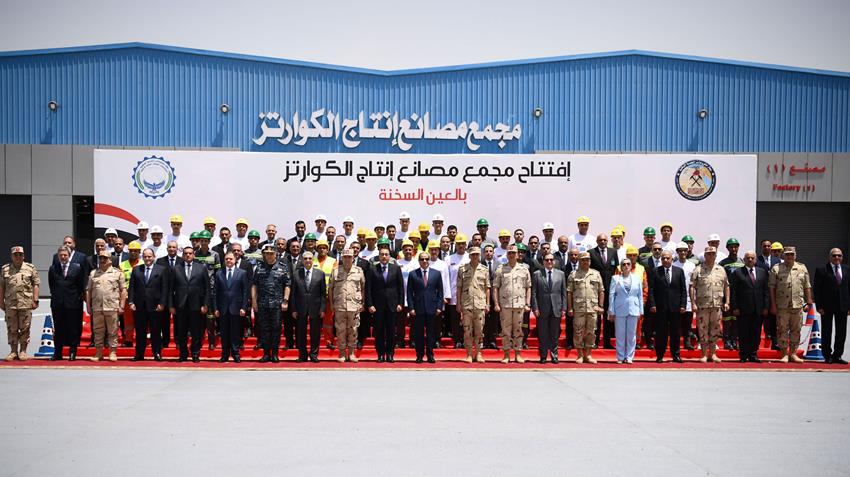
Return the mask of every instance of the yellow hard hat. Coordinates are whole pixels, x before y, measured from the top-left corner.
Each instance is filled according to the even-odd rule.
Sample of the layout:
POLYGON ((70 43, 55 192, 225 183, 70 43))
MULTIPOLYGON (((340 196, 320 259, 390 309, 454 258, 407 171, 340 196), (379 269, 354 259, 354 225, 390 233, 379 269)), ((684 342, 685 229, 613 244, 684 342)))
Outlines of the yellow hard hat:
POLYGON ((771 245, 771 250, 782 250, 784 249, 783 245, 779 242, 773 242, 771 245))
POLYGON ((216 220, 213 217, 209 216, 205 218, 203 222, 204 225, 211 224, 215 225, 216 224, 216 220))
POLYGON ((621 237, 624 235, 622 230, 618 228, 615 228, 611 231, 610 236, 613 237, 621 237))
POLYGON ((170 222, 175 223, 183 223, 183 219, 182 215, 178 214, 175 214, 170 217, 170 222))
POLYGON ((365 238, 368 240, 370 239, 374 239, 377 240, 377 234, 373 231, 368 231, 365 238))
POLYGON ((408 239, 404 239, 402 242, 402 247, 409 246, 413 247, 414 245, 412 241, 408 239))
POLYGON ((468 242, 468 238, 463 234, 462 233, 458 233, 455 237, 454 242, 457 243, 466 243, 468 242))
POLYGON ((577 218, 577 223, 590 223, 590 218, 587 216, 581 216, 577 218))
POLYGON ((626 255, 637 255, 639 252, 637 248, 633 246, 629 246, 626 250, 626 255))
POLYGON ((368 232, 366 228, 362 227, 361 227, 357 229, 356 235, 363 235, 365 236, 368 232))
POLYGON ((440 244, 439 241, 435 240, 430 240, 428 243, 428 247, 429 249, 434 248, 440 248, 440 244))
POLYGON ((133 241, 131 241, 128 245, 128 250, 141 250, 141 243, 135 240, 133 241))
POLYGON ((323 246, 327 248, 329 248, 329 245, 327 240, 325 239, 322 239, 318 240, 315 246, 317 248, 323 246))
POLYGON ((245 224, 243 225, 249 226, 248 220, 244 218, 240 218, 235 221, 236 225, 245 224))
POLYGON ((416 231, 409 231, 407 234, 407 239, 413 240, 411 239, 415 238, 421 241, 421 237, 420 234, 416 231))
POLYGON ((659 230, 664 228, 665 227, 669 227, 672 231, 673 227, 672 223, 668 222, 667 222, 660 224, 659 230))
POLYGON ((418 229, 421 232, 430 232, 430 226, 428 223, 424 222, 423 222, 419 224, 418 229))
POLYGON ((619 224, 614 227, 614 228, 619 230, 623 232, 624 235, 626 232, 626 231, 623 225, 619 224))
POLYGON ((511 236, 510 232, 506 229, 501 229, 498 234, 498 237, 511 237, 511 236))

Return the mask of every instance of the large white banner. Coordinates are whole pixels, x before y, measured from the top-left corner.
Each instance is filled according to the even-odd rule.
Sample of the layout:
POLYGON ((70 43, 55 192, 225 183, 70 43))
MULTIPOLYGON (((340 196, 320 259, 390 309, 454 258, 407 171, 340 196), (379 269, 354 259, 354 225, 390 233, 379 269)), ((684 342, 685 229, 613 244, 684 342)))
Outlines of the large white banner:
POLYGON ((169 231, 168 222, 172 213, 184 216, 184 233, 201 230, 204 217, 213 216, 220 226, 233 227, 235 220, 244 217, 265 239, 264 229, 267 223, 277 224, 280 236, 293 237, 295 220, 305 219, 311 232, 316 214, 324 214, 340 233, 343 216, 355 217, 355 227, 372 228, 377 221, 396 224, 402 210, 412 214, 412 228, 440 213, 461 232, 471 236, 478 218, 487 218, 494 239, 500 229, 524 228, 526 235, 540 234, 543 222, 553 222, 556 236, 575 233, 577 216, 590 216, 590 233, 609 233, 618 224, 626 228, 626 241, 640 247, 643 227, 669 222, 674 225, 673 239, 677 241, 685 234, 693 235, 700 250, 710 233, 739 238, 742 250, 754 247, 756 200, 756 155, 585 154, 457 155, 258 153, 215 151, 95 150, 96 228, 114 227, 132 234, 139 219, 169 231))

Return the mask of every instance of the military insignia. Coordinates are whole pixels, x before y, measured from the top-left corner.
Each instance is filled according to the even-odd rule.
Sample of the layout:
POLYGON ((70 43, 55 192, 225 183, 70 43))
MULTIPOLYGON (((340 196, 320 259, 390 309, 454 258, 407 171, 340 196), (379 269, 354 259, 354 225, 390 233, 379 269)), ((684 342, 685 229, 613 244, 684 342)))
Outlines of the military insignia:
POLYGON ((675 176, 675 184, 677 191, 685 198, 693 201, 697 201, 707 198, 713 191, 716 184, 716 175, 714 170, 711 165, 704 161, 700 160, 690 160, 680 166, 675 176))
POLYGON ((151 156, 145 158, 137 163, 133 170, 132 179, 134 185, 138 191, 146 197, 155 199, 164 196, 172 190, 174 186, 176 178, 175 169, 164 157, 151 156))

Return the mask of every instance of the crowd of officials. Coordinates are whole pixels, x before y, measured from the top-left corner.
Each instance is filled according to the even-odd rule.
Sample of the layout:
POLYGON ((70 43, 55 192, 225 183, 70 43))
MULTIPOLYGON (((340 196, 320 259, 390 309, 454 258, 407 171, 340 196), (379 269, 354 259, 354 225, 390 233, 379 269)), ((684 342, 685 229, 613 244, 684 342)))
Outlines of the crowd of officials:
MULTIPOLYGON (((254 335, 263 354, 259 362, 278 362, 282 334, 285 348, 298 349, 298 362, 318 362, 320 346, 338 350, 338 360, 356 362, 364 341, 373 336, 379 362, 393 362, 397 347, 416 348, 416 362, 435 361, 434 350, 444 344, 466 350, 465 362, 483 362, 482 349, 495 349, 500 335, 503 362, 524 362, 531 332, 538 337, 538 361, 558 363, 562 324, 566 329, 566 349, 576 349, 576 363, 597 363, 591 352, 599 346, 616 349, 617 363, 632 363, 637 348, 654 349, 657 362, 663 362, 668 349, 673 362, 681 362, 680 347, 700 350, 700 362, 719 362, 717 346, 738 351, 740 362, 760 362, 758 354, 762 331, 784 362, 798 362, 802 311, 815 304, 822 317, 823 353, 828 363, 847 364, 842 358, 850 298, 850 270, 836 247, 811 278, 806 266, 796 261, 795 248, 765 239, 759 251, 740 252, 738 239, 728 238, 722 251, 720 236, 713 234, 695 251, 695 239, 687 234, 674 241, 672 224, 644 228, 641 247, 628 244, 624 227, 618 225, 608 234, 590 234, 590 218, 579 216, 575 233, 556 237, 553 224, 544 223, 540 236, 502 229, 493 238, 486 218, 478 220, 469 238, 439 215, 412 228, 410 214, 401 213, 396 224, 355 228, 354 218, 346 216, 340 229, 328 225, 326 216, 317 215, 311 232, 304 221, 297 221, 292 238, 279 237, 276 225, 268 224, 264 237, 244 219, 237 220, 234 232, 206 217, 203 230, 185 235, 181 215, 170 216, 170 233, 140 221, 137 238, 126 244, 114 229, 107 229, 91 257, 77 250, 74 238, 67 235, 55 254, 48 275, 55 332, 53 360, 75 359, 82 335, 84 310, 91 315, 91 346, 96 348, 93 360, 117 360, 118 346, 135 347, 133 361, 144 360, 149 341, 152 358, 160 362, 162 349, 174 342, 181 360, 199 362, 202 346, 221 349, 220 361, 240 361, 245 338, 254 335)), ((5 312, 10 352, 5 360, 26 360, 32 312, 38 305, 40 279, 37 269, 25 261, 23 246, 11 249, 11 262, 2 267, 0 307, 5 312)))

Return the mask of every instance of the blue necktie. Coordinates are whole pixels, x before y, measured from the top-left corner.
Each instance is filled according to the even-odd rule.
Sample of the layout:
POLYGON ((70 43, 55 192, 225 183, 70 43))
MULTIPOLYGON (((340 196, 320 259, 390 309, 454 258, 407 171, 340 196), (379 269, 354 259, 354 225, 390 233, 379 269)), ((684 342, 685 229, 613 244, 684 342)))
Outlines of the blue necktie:
POLYGON ((145 283, 148 283, 150 275, 150 268, 148 267, 146 267, 145 272, 145 283))

